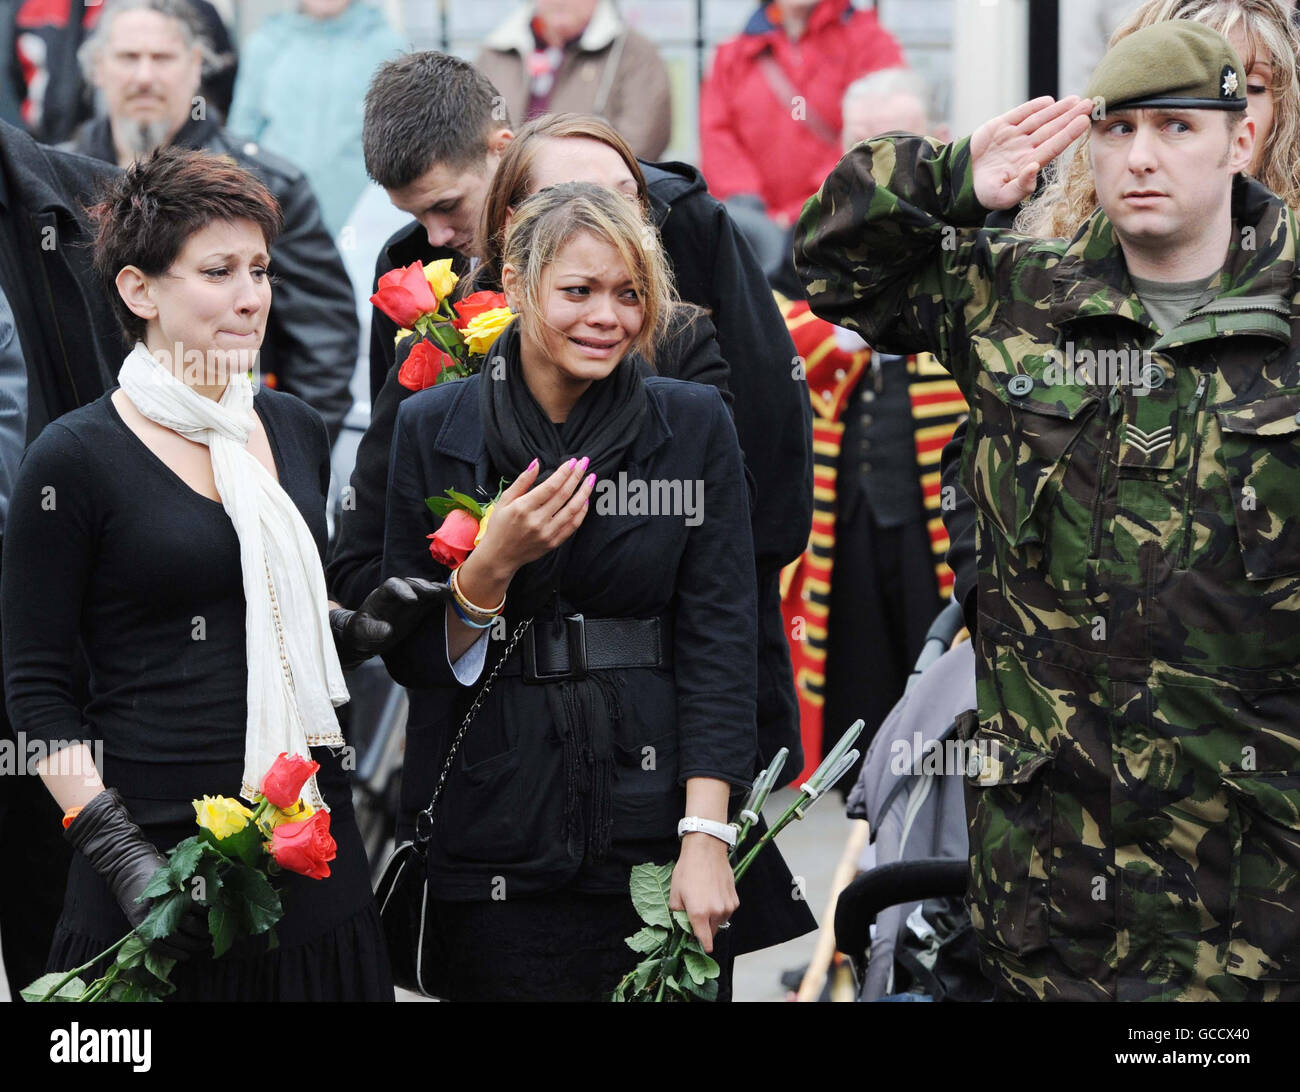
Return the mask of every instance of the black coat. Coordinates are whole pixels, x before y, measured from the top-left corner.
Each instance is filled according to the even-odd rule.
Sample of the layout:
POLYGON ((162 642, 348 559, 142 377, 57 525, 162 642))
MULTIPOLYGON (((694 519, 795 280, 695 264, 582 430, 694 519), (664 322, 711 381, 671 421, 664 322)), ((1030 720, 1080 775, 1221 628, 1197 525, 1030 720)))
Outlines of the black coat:
MULTIPOLYGON (((262 373, 276 376, 275 388, 294 394, 314 408, 325 421, 331 443, 336 439, 352 403, 350 387, 358 356, 360 334, 352 285, 333 241, 321 218, 319 205, 303 173, 287 161, 229 133, 212 120, 191 120, 173 137, 173 145, 226 155, 258 177, 281 204, 285 228, 271 249, 271 271, 276 281, 260 358, 262 373)), ((116 158, 109 121, 101 118, 83 127, 74 144, 75 150, 114 163, 116 158)))
POLYGON ((0 170, 3 174, 4 247, 12 247, 17 291, 6 283, 6 289, 19 297, 11 300, 28 373, 28 442, 35 438, 49 421, 93 400, 113 385, 127 349, 102 284, 90 265, 92 232, 82 207, 82 195, 93 192, 117 171, 93 160, 38 144, 25 131, 0 121, 0 170))
MULTIPOLYGON (((706 386, 655 377, 646 381, 652 402, 645 429, 629 455, 628 476, 702 478, 706 483, 704 519, 696 529, 663 517, 599 516, 595 505, 577 534, 561 590, 566 604, 594 616, 651 616, 671 607, 676 615, 674 677, 651 669, 628 669, 616 746, 615 850, 620 858, 669 860, 676 851, 675 824, 684 812, 683 780, 693 774, 718 777, 745 788, 755 772, 753 627, 755 603, 747 501, 733 425, 718 396, 706 386), (646 745, 656 748, 655 770, 644 770, 646 745)), ((438 832, 450 835, 459 859, 433 857, 445 886, 457 874, 460 897, 483 897, 497 876, 509 876, 505 890, 520 893, 531 883, 556 883, 578 867, 555 833, 564 787, 553 785, 557 760, 542 688, 503 676, 466 735, 468 757, 453 768, 459 791, 450 786, 435 811, 438 832), (489 863, 492 857, 511 857, 509 864, 489 863)), ((443 580, 447 572, 429 556, 426 537, 438 524, 422 501, 450 486, 468 492, 491 483, 476 398, 478 377, 420 391, 397 410, 382 576, 411 573, 443 580)), ((396 680, 411 687, 398 838, 410 836, 414 814, 427 805, 451 737, 479 686, 464 689, 451 680, 441 611, 385 662, 396 680)), ((739 885, 741 905, 733 920, 732 953, 743 954, 805 934, 817 927, 777 846, 770 846, 739 885)), ((489 653, 488 669, 500 654, 500 647, 489 653)), ((507 609, 510 633, 518 621, 507 609)))
MULTIPOLYGON (((754 646, 756 609, 747 492, 734 427, 719 393, 705 386, 652 376, 645 381, 650 404, 643 427, 620 469, 632 480, 702 483, 701 517, 693 527, 684 516, 602 512, 596 494, 557 582, 562 609, 592 618, 667 618, 672 668, 637 667, 619 670, 622 717, 615 722, 614 844, 675 841, 676 822, 685 812, 684 781, 696 776, 724 779, 738 789, 747 788, 756 770, 754 646), (644 768, 645 747, 655 748, 653 770, 644 768)), ((431 872, 443 897, 489 899, 496 876, 514 893, 553 889, 574 876, 583 861, 564 836, 564 748, 543 687, 502 675, 472 725, 439 805, 431 872)), ((498 480, 486 454, 479 400, 480 375, 428 389, 406 399, 397 416, 388 493, 383 575, 419 576, 444 582, 449 571, 430 557, 427 538, 441 523, 423 502, 450 487, 471 495, 494 494, 498 480)), ((468 687, 458 684, 447 661, 444 611, 435 611, 417 632, 384 658, 393 678, 412 689, 398 835, 410 834, 415 813, 425 806, 455 730, 483 679, 468 687)), ((489 666, 502 654, 503 642, 490 641, 489 666)), ((507 630, 517 626, 507 593, 507 630)), ((543 609, 533 625, 551 624, 543 609)))
MULTIPOLYGON (((680 298, 707 309, 716 327, 718 344, 729 369, 736 430, 755 492, 751 511, 759 598, 758 729, 760 752, 765 762, 783 745, 791 751, 787 769, 799 770, 803 761, 796 690, 780 607, 779 570, 801 555, 808 542, 812 513, 811 402, 791 339, 757 260, 720 202, 711 196, 699 171, 684 163, 643 164, 652 212, 673 268, 680 298)), ((452 258, 456 274, 465 276, 470 263, 455 251, 430 246, 424 227, 415 222, 391 236, 377 258, 376 277, 410 262, 452 258)), ((374 403, 394 362, 396 325, 376 309, 371 323, 371 390, 374 403)))
MULTIPOLYGON (((27 372, 27 443, 33 441, 50 421, 98 398, 112 383, 126 350, 102 284, 91 268, 91 232, 77 195, 92 189, 115 170, 93 160, 39 145, 23 130, 0 121, 0 274, 11 306, 27 372)), ((62 904, 71 849, 58 834, 58 807, 36 777, 0 777, 0 853, 9 890, 23 891, 23 898, 6 900, 0 908, 6 970, 11 983, 28 981, 40 974, 62 904)), ((86 697, 86 666, 80 656, 76 661, 75 693, 86 697)), ((0 682, 0 737, 12 734, 0 682)))

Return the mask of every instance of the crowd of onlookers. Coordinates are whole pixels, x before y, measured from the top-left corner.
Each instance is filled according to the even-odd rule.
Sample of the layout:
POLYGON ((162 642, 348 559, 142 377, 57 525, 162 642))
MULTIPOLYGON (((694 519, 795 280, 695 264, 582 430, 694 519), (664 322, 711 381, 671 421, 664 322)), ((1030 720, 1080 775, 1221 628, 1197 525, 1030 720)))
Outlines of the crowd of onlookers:
MULTIPOLYGON (((184 0, 175 6, 70 0, 64 6, 36 0, 5 0, 0 5, 0 118, 21 124, 44 144, 74 141, 96 118, 148 120, 153 124, 127 146, 117 140, 117 162, 176 135, 142 100, 174 99, 168 122, 195 112, 223 123, 231 133, 296 166, 310 183, 325 229, 337 239, 367 185, 361 147, 361 114, 366 85, 380 62, 409 46, 377 7, 364 0, 296 0, 295 10, 269 16, 238 46, 211 0, 184 0), (121 10, 142 9, 174 19, 179 47, 148 50, 140 16, 114 33, 112 26, 121 10), (182 53, 196 55, 197 88, 182 53)), ((699 97, 700 166, 714 195, 726 202, 773 273, 789 250, 786 237, 799 209, 840 155, 841 97, 855 79, 877 69, 904 64, 901 48, 870 11, 850 0, 778 0, 755 4, 753 14, 737 35, 719 45, 699 97)), ((673 118, 669 73, 652 40, 628 24, 615 0, 526 0, 483 40, 475 62, 500 93, 502 110, 516 126, 545 113, 591 113, 606 118, 644 162, 661 160, 670 142, 673 118)))
MULTIPOLYGON (((900 694, 923 633, 952 581, 942 561, 947 539, 937 532, 938 456, 961 404, 922 360, 884 357, 806 312, 790 259, 794 220, 846 146, 875 133, 897 128, 942 133, 930 116, 930 92, 874 12, 847 0, 776 0, 755 5, 749 21, 715 51, 699 99, 700 170, 711 194, 722 201, 773 288, 800 356, 819 365, 809 378, 815 425, 825 433, 821 461, 838 469, 838 480, 823 484, 825 534, 787 574, 784 591, 810 767, 821 758, 821 719, 838 725, 865 714, 873 729, 900 694), (869 653, 880 668, 872 686, 841 660, 869 653), (938 397, 942 414, 930 408, 923 433, 913 432, 913 402, 938 397), (833 585, 829 563, 841 558, 833 585)), ((410 47, 367 0, 298 0, 295 10, 267 17, 239 47, 210 0, 72 0, 66 5, 10 0, 8 70, 1 105, 37 138, 124 167, 164 144, 226 153, 264 182, 280 203, 287 228, 271 249, 276 295, 260 357, 262 382, 300 396, 323 416, 332 442, 365 389, 366 326, 373 254, 408 209, 394 211, 367 173, 361 131, 367 89, 378 66, 410 47), (367 196, 381 212, 355 229, 367 196)), ((529 0, 484 39, 475 63, 496 90, 501 127, 517 127, 544 114, 584 114, 604 117, 643 163, 662 159, 672 132, 669 73, 650 38, 628 25, 615 0, 529 0)), ((477 223, 459 223, 454 213, 426 226, 431 244, 466 252, 477 223)), ((369 372, 382 378, 388 361, 371 359, 369 372)))

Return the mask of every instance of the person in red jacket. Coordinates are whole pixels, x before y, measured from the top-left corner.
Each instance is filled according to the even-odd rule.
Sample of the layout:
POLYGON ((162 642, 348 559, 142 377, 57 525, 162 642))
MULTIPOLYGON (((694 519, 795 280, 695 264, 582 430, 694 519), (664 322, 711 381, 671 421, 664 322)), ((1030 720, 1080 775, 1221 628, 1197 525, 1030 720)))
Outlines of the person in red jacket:
POLYGON ((756 11, 740 35, 718 46, 710 75, 702 87, 700 107, 701 169, 714 196, 731 204, 749 205, 783 228, 789 227, 840 157, 841 100, 847 87, 857 78, 876 69, 904 66, 903 54, 896 40, 879 25, 874 11, 857 9, 851 0, 775 0, 756 11))

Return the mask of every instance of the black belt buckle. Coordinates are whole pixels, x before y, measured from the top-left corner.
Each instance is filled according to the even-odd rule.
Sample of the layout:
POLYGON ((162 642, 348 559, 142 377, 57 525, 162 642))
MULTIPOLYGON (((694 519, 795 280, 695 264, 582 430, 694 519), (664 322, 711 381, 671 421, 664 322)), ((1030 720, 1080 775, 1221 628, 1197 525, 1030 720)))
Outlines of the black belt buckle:
POLYGON ((537 626, 530 627, 529 639, 525 641, 522 648, 523 660, 523 679, 525 683, 535 684, 584 679, 588 676, 588 666, 584 616, 580 613, 564 616, 566 641, 569 665, 567 669, 545 672, 538 672, 536 650, 537 626))

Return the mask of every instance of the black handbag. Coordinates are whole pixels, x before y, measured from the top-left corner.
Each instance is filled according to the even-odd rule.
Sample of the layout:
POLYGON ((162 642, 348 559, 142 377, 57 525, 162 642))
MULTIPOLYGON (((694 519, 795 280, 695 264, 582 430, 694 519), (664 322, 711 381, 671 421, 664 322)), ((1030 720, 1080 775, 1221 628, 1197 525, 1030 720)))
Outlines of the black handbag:
POLYGON ((444 788, 450 769, 469 726, 500 672, 531 623, 531 618, 519 623, 504 651, 470 706, 450 747, 429 804, 416 818, 414 839, 397 845, 386 863, 374 890, 380 919, 388 950, 393 980, 396 986, 434 998, 446 997, 446 960, 441 935, 433 921, 427 879, 427 851, 433 835, 433 811, 444 788))

